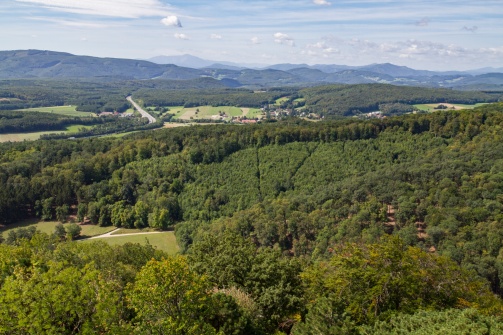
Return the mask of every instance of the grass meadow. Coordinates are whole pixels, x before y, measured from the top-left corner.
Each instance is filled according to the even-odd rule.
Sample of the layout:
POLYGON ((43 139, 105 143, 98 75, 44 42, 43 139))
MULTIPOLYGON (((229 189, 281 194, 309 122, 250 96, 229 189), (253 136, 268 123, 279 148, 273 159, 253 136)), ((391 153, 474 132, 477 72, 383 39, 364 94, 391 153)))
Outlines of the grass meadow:
MULTIPOLYGON (((13 224, 0 228, 0 232, 5 239, 9 231, 15 229, 23 227, 24 228, 32 226, 36 226, 36 229, 44 233, 51 234, 55 231, 55 226, 60 222, 54 221, 41 221, 38 219, 30 219, 17 223, 13 224)), ((90 237, 108 233, 116 228, 112 226, 106 227, 102 227, 95 225, 91 225, 81 225, 82 230, 81 232, 81 236, 86 237, 90 237)))
MULTIPOLYGON (((176 254, 179 250, 174 232, 170 231, 166 232, 149 234, 123 235, 125 234, 144 233, 154 230, 143 229, 145 230, 129 229, 120 229, 109 237, 101 238, 96 240, 101 240, 112 245, 121 245, 129 242, 132 243, 137 243, 145 245, 147 242, 156 248, 164 251, 170 254, 176 254)), ((41 221, 37 219, 30 219, 18 223, 9 225, 4 227, 0 226, 0 235, 6 238, 9 231, 12 230, 34 226, 40 231, 47 234, 53 234, 56 225, 60 222, 54 221, 41 221)), ((86 238, 105 234, 116 229, 114 226, 102 227, 95 225, 87 224, 82 226, 81 237, 86 238)), ((95 240, 82 240, 83 243, 95 240)))
POLYGON ((121 245, 127 243, 138 243, 144 245, 148 243, 157 249, 164 251, 171 255, 175 254, 180 250, 176 242, 176 238, 173 232, 163 232, 161 233, 145 234, 127 235, 115 234, 110 237, 102 238, 97 240, 103 241, 111 245, 121 245))
POLYGON ((96 115, 93 113, 86 112, 76 111, 76 106, 52 106, 50 107, 41 107, 25 109, 21 109, 18 111, 39 112, 52 113, 62 115, 74 117, 91 117, 96 115))
POLYGON ((47 131, 22 133, 0 134, 0 142, 21 142, 26 140, 31 141, 38 140, 43 135, 51 134, 70 133, 77 133, 80 128, 84 128, 88 129, 92 127, 88 125, 71 125, 65 128, 67 130, 47 131))
POLYGON ((487 103, 479 103, 470 105, 468 104, 462 104, 440 103, 434 103, 432 104, 417 104, 413 106, 417 108, 417 109, 428 112, 434 112, 439 110, 435 109, 438 105, 443 105, 447 106, 449 110, 451 110, 472 109, 486 104, 487 103))

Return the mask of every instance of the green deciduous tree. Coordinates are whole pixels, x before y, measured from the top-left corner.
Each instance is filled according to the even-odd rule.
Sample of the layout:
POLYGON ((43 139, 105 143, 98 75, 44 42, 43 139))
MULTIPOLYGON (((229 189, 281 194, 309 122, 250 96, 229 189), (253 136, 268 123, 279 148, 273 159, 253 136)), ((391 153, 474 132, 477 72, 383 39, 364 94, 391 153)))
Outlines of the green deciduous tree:
POLYGON ((64 205, 56 207, 55 213, 56 211, 56 218, 59 222, 63 223, 67 221, 67 217, 69 213, 69 206, 66 204, 64 204, 64 205))
POLYGON ((15 275, 8 277, 0 289, 0 333, 9 334, 88 334, 109 332, 114 326, 119 325, 115 307, 118 299, 107 283, 100 278, 99 271, 93 270, 91 266, 87 266, 82 269, 67 266, 62 263, 49 262, 47 271, 41 268, 33 267, 30 272, 24 272, 19 268, 15 275))
POLYGON ((448 309, 443 311, 419 311, 413 314, 397 314, 392 316, 390 320, 378 322, 376 324, 359 327, 358 334, 365 335, 396 335, 400 334, 421 335, 446 335, 469 334, 492 335, 503 334, 503 320, 497 317, 484 315, 473 309, 467 309, 463 310, 455 309, 448 309))
POLYGON ((53 213, 54 199, 51 197, 47 198, 42 201, 42 214, 41 216, 42 220, 46 220, 46 221, 54 219, 53 218, 53 213))
MULTIPOLYGON (((348 316, 355 324, 369 324, 380 319, 387 319, 395 312, 412 313, 421 308, 439 309, 463 306, 472 306, 489 313, 502 313, 501 302, 493 296, 486 284, 473 273, 463 269, 447 258, 425 252, 416 247, 407 247, 398 237, 388 237, 378 244, 365 245, 361 244, 342 245, 336 248, 329 262, 320 262, 306 271, 303 275, 307 288, 308 298, 312 303, 305 322, 313 322, 323 317, 320 313, 334 315, 332 322, 338 317, 342 323, 348 316), (323 300, 323 309, 319 306, 323 300)), ((303 329, 308 329, 310 325, 306 323, 303 329)), ((305 334, 299 331, 295 334, 305 334)))
POLYGON ((83 222, 87 213, 88 207, 86 203, 82 203, 82 202, 78 204, 77 211, 77 218, 78 222, 83 222))
POLYGON ((67 239, 72 240, 73 240, 80 236, 81 231, 82 229, 79 225, 74 223, 70 223, 65 226, 66 235, 67 239))
POLYGON ((186 259, 179 256, 165 259, 160 261, 152 260, 143 267, 136 277, 134 284, 130 285, 127 291, 127 298, 132 308, 136 311, 135 326, 138 332, 180 335, 194 334, 216 334, 216 330, 205 319, 210 315, 211 301, 210 285, 206 278, 189 269, 186 259))

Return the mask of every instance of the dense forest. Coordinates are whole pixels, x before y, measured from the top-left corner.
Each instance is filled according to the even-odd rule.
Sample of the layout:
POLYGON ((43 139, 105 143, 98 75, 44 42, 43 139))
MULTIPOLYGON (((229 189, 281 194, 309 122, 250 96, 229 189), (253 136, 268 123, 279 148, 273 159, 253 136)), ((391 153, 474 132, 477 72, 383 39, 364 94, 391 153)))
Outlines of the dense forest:
POLYGON ((366 84, 364 85, 337 85, 321 86, 305 89, 300 91, 300 95, 304 98, 307 111, 314 112, 329 116, 350 116, 362 113, 376 111, 382 104, 399 103, 409 105, 428 103, 439 103, 446 102, 464 104, 473 104, 481 102, 495 102, 502 98, 501 92, 456 91, 452 89, 405 87, 381 84, 366 84))
POLYGON ((0 332, 29 333, 144 333, 195 334, 379 334, 400 333, 429 334, 438 321, 449 325, 443 333, 455 335, 460 328, 488 334, 502 333, 503 263, 503 103, 462 111, 442 111, 366 121, 350 119, 312 123, 294 119, 249 126, 196 126, 137 133, 121 139, 97 138, 69 141, 53 140, 0 144, 0 218, 5 225, 29 217, 64 220, 71 211, 79 219, 106 226, 167 229, 173 227, 184 256, 169 257, 148 247, 129 245, 121 247, 66 242, 33 231, 11 236, 0 247, 0 332), (53 288, 58 284, 72 291, 68 295, 53 288), (67 301, 64 311, 58 301, 67 301))
POLYGON ((9 133, 16 133, 31 132, 53 130, 65 130, 66 127, 70 125, 96 125, 116 121, 111 118, 70 117, 56 114, 36 112, 10 111, 0 111, 0 134, 9 133))
POLYGON ((82 80, 57 80, 53 79, 35 80, 20 79, 16 80, 0 80, 0 110, 11 110, 49 106, 76 105, 78 111, 91 112, 108 112, 117 111, 122 112, 130 107, 125 99, 131 92, 141 89, 181 90, 207 88, 226 88, 222 83, 210 78, 201 78, 192 80, 147 80, 143 81, 125 80, 106 80, 102 81, 82 80))

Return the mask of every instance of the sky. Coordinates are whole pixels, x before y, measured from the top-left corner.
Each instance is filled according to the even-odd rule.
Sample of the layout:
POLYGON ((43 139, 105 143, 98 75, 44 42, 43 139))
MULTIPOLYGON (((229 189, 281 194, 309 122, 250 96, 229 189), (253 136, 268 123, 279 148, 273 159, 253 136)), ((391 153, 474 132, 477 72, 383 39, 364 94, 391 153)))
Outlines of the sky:
POLYGON ((80 0, 0 0, 0 50, 36 49, 62 51, 80 55, 140 59, 147 59, 155 56, 188 54, 210 60, 265 65, 285 63, 304 64, 334 64, 355 66, 376 63, 391 63, 416 69, 437 70, 465 70, 489 67, 503 67, 503 0, 259 0, 80 0))

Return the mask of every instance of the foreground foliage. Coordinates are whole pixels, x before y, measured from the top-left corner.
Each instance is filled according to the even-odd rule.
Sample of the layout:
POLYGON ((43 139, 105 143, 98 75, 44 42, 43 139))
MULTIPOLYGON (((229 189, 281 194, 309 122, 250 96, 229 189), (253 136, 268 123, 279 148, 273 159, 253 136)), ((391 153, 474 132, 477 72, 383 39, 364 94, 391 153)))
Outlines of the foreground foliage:
POLYGON ((455 330, 461 320, 470 320, 472 329, 490 328, 496 335, 503 313, 503 302, 491 293, 486 283, 472 272, 466 271, 444 257, 430 254, 413 247, 406 247, 399 238, 387 238, 376 244, 338 245, 329 261, 301 263, 270 248, 257 248, 248 240, 226 231, 219 239, 210 237, 194 244, 188 257, 180 256, 169 257, 151 247, 134 244, 112 247, 103 242, 81 243, 60 241, 55 237, 36 232, 30 240, 22 237, 13 245, 0 244, 0 333, 11 334, 261 334, 287 333, 298 334, 366 334, 374 332, 401 331, 409 324, 417 324, 424 316, 424 310, 438 320, 450 315, 456 316, 450 323, 455 330), (234 250, 236 257, 229 257, 234 250))

